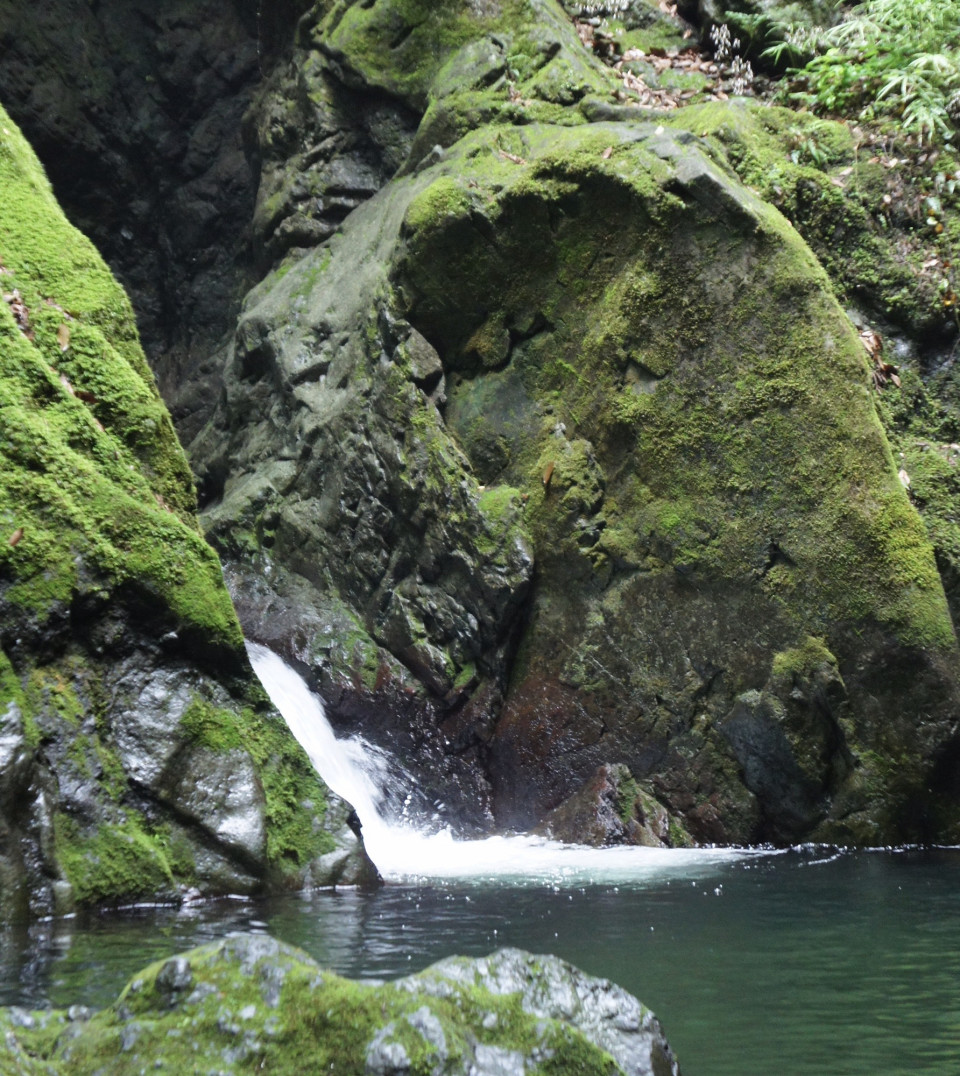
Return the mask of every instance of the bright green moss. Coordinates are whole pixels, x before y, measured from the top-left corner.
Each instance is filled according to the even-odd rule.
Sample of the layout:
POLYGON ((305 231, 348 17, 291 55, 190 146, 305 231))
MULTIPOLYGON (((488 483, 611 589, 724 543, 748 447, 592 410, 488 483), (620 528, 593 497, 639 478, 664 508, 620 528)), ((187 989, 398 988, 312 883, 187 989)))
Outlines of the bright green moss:
POLYGON ((0 303, 0 528, 0 572, 8 581, 4 599, 14 608, 41 615, 83 592, 105 598, 122 585, 140 589, 165 608, 174 625, 216 644, 239 648, 241 635, 214 556, 199 534, 194 515, 194 493, 188 467, 139 346, 130 304, 89 242, 66 222, 30 149, 4 113, 0 112, 0 290, 11 299, 0 303))
POLYGON ((874 145, 859 145, 850 126, 782 108, 759 107, 745 100, 730 102, 712 102, 675 111, 664 122, 707 139, 718 157, 735 170, 740 179, 786 215, 814 251, 841 297, 864 303, 884 316, 925 333, 945 325, 950 312, 944 310, 932 276, 922 268, 932 249, 932 238, 917 228, 917 211, 930 178, 921 166, 914 168, 904 158, 895 172, 884 166, 874 145))
POLYGON ((28 705, 22 684, 5 653, 0 649, 0 715, 7 713, 10 707, 15 707, 13 713, 19 714, 25 746, 32 751, 40 745, 41 733, 33 712, 28 705))
MULTIPOLYGON (((668 566, 699 579, 755 579, 762 592, 807 631, 824 634, 835 624, 876 618, 892 627, 903 642, 949 650, 955 643, 930 547, 900 485, 867 388, 865 352, 833 299, 829 279, 795 229, 773 208, 732 183, 692 146, 683 150, 684 165, 699 177, 682 199, 670 178, 671 136, 653 131, 628 143, 625 127, 595 123, 589 130, 525 128, 515 133, 508 150, 527 163, 506 162, 487 131, 469 135, 458 149, 475 182, 447 176, 426 189, 407 218, 411 293, 416 294, 418 327, 443 350, 445 364, 486 382, 474 342, 496 324, 512 331, 537 310, 550 327, 510 357, 514 377, 548 417, 508 431, 499 480, 522 490, 542 572, 553 557, 566 573, 579 556, 599 572, 609 562, 668 566), (494 223, 499 239, 495 253, 472 222, 479 210, 494 223), (453 266, 471 265, 461 282, 453 266)), ((464 445, 483 449, 465 384, 458 387, 452 421, 465 417, 464 445)), ((687 110, 686 124, 721 127, 720 112, 687 110)))
POLYGON ((237 719, 237 715, 233 711, 215 707, 204 699, 195 699, 186 710, 181 718, 180 727, 187 741, 217 752, 224 752, 245 747, 237 719))
POLYGON ((32 670, 27 679, 24 695, 27 708, 36 713, 43 711, 55 715, 66 724, 75 728, 84 714, 84 708, 71 684, 67 680, 63 670, 53 667, 39 667, 32 670))
POLYGON ((434 182, 412 201, 407 211, 405 222, 409 229, 420 232, 434 228, 444 227, 445 218, 454 217, 469 211, 470 199, 463 184, 451 176, 443 176, 434 182))
POLYGON ((115 802, 119 802, 128 789, 128 780, 120 759, 116 751, 105 743, 103 737, 97 737, 94 744, 94 748, 100 769, 100 779, 106 795, 115 802))
POLYGON ((318 28, 317 33, 327 47, 340 51, 368 85, 381 87, 422 106, 436 74, 452 51, 483 31, 492 21, 473 14, 469 7, 454 0, 379 0, 372 4, 337 3, 318 28))
POLYGON ((477 671, 475 663, 469 661, 463 667, 458 674, 454 682, 454 688, 457 690, 463 690, 469 687, 473 683, 477 676, 477 671))
POLYGON ((89 832, 63 814, 55 816, 54 827, 57 859, 73 891, 74 899, 79 903, 134 899, 138 896, 155 896, 165 892, 172 897, 178 892, 174 875, 165 845, 164 833, 149 832, 138 817, 129 814, 123 821, 102 823, 89 832))
POLYGON ((267 864, 276 882, 336 847, 334 838, 323 826, 327 810, 327 790, 303 749, 292 736, 282 718, 266 715, 259 709, 245 707, 237 724, 245 747, 256 764, 266 799, 267 864))
POLYGON ((531 542, 524 523, 524 503, 519 490, 508 486, 499 486, 483 490, 479 499, 479 509, 486 527, 476 537, 475 544, 478 551, 487 556, 493 556, 509 542, 517 542, 526 547, 531 542))
POLYGON ((529 1055, 538 1046, 540 1059, 529 1071, 544 1076, 612 1076, 621 1071, 611 1058, 572 1026, 526 1013, 517 994, 495 995, 481 986, 451 982, 435 994, 346 980, 321 969, 306 956, 286 946, 280 953, 263 952, 258 959, 241 962, 229 941, 182 955, 191 983, 185 994, 170 991, 168 961, 157 961, 130 982, 115 1005, 78 1026, 69 1037, 57 1036, 63 1024, 61 1014, 44 1014, 31 1029, 16 1028, 12 1041, 28 1057, 51 1064, 40 1072, 126 1076, 160 1060, 163 1070, 191 1072, 222 1064, 227 1055, 238 1072, 268 1071, 276 1076, 292 1076, 303 1071, 306 1057, 312 1071, 350 1076, 367 1068, 367 1051, 378 1036, 403 1048, 411 1076, 429 1076, 441 1067, 465 1068, 475 1042, 529 1055), (419 1028, 424 1018, 442 1033, 443 1052, 419 1028), (268 1004, 264 997, 279 985, 279 998, 268 1004))
POLYGON ((494 520, 508 520, 512 518, 519 505, 520 491, 510 486, 497 486, 483 490, 480 496, 479 503, 480 511, 486 516, 494 520))
POLYGON ((789 680, 796 677, 808 676, 822 665, 836 666, 836 659, 830 651, 822 638, 806 636, 802 641, 800 646, 775 654, 772 663, 772 676, 789 680))
POLYGON ((246 751, 253 760, 263 786, 267 827, 267 857, 269 868, 279 876, 294 871, 335 847, 333 837, 322 828, 327 806, 326 789, 309 760, 283 722, 249 706, 235 711, 216 707, 206 700, 197 697, 183 714, 180 726, 187 742, 217 752, 246 751))

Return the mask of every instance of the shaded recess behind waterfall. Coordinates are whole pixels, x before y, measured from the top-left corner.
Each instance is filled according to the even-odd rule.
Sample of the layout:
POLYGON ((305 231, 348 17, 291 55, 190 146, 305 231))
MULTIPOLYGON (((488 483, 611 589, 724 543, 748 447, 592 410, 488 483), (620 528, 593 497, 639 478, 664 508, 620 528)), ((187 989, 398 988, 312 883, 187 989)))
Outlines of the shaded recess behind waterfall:
MULTIPOLYGON (((126 262, 150 353, 201 482, 207 526, 222 553, 245 629, 308 668, 340 723, 387 742, 458 821, 530 826, 575 795, 549 825, 576 836, 583 813, 607 812, 601 839, 795 840, 807 836, 869 842, 951 834, 956 812, 949 793, 956 694, 953 635, 928 543, 899 483, 867 390, 863 357, 819 267, 785 221, 735 182, 721 143, 703 136, 755 114, 741 102, 676 113, 664 131, 639 111, 609 104, 614 84, 555 3, 321 4, 301 21, 297 46, 281 60, 279 29, 256 59, 255 11, 170 4, 144 15, 116 13, 143 78, 125 95, 181 148, 157 155, 164 139, 127 140, 125 125, 63 123, 46 154, 90 127, 118 152, 141 148, 166 187, 143 207, 132 206, 139 175, 122 188, 151 256, 126 262), (264 273, 221 351, 244 286, 264 273), (231 83, 216 46, 220 39, 239 73, 231 83), (170 336, 170 313, 193 337, 170 336), (172 108, 184 84, 195 106, 172 108), (209 418, 223 363, 224 395, 209 418)), ((0 90, 43 130, 48 113, 11 56, 27 55, 42 71, 78 60, 49 50, 40 34, 0 58, 0 90)), ((71 201, 94 222, 100 179, 71 201)), ((98 228, 123 272, 123 230, 98 228)), ((638 22, 664 34, 664 15, 635 2, 638 22)))

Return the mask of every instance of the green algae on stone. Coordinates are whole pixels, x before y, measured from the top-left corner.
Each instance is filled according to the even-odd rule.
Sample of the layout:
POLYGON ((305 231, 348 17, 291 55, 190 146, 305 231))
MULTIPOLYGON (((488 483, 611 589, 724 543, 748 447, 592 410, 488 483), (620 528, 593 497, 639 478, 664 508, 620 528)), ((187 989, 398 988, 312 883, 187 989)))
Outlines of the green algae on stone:
POLYGON ((0 304, 0 434, 0 520, 8 540, 19 531, 19 541, 0 544, 0 569, 6 577, 5 602, 42 616, 79 592, 106 593, 123 584, 140 588, 168 610, 172 625, 234 649, 241 640, 215 558, 200 536, 193 516, 194 492, 186 462, 142 354, 128 300, 89 242, 67 223, 34 156, 5 113, 0 113, 0 180, 5 191, 0 213, 0 280, 6 300, 0 304))
MULTIPOLYGON (((483 123, 499 113, 526 123, 528 109, 534 119, 545 119, 539 103, 557 104, 556 119, 564 107, 609 83, 603 68, 588 62, 582 50, 573 46, 576 33, 555 4, 526 0, 504 0, 496 4, 465 4, 455 0, 378 0, 371 4, 340 0, 313 29, 315 42, 333 59, 346 83, 358 81, 401 97, 420 110, 452 96, 459 99, 452 110, 465 117, 473 111, 483 123)), ((428 112, 427 129, 436 124, 428 112)))
MULTIPOLYGON (((937 279, 924 266, 936 250, 935 235, 925 234, 924 187, 940 164, 925 166, 902 159, 883 157, 862 130, 806 113, 741 100, 708 103, 678 110, 664 118, 667 125, 690 131, 707 140, 721 161, 732 167, 743 182, 782 212, 793 223, 827 271, 839 296, 855 302, 922 338, 944 333, 950 317, 937 290, 937 279)), ((944 213, 948 229, 955 220, 956 212, 944 213)))
MULTIPOLYGON (((618 353, 629 361, 634 339, 646 341, 641 365, 661 378, 668 369, 682 375, 659 380, 656 393, 630 394, 638 457, 659 460, 645 482, 653 495, 663 495, 674 519, 689 506, 709 529, 729 511, 718 506, 737 492, 737 475, 755 491, 742 505, 741 525, 718 537, 714 554, 697 540, 699 554, 732 575, 750 570, 757 552, 737 537, 761 503, 785 525, 790 515, 803 512, 802 540, 815 557, 823 542, 808 511, 823 495, 809 457, 830 473, 849 473, 853 484, 882 482, 881 511, 858 512, 851 485, 837 488, 835 508, 821 503, 823 535, 844 519, 853 541, 866 550, 895 540, 886 570, 870 585, 888 593, 889 611, 917 641, 948 645, 952 633, 937 604, 938 583, 917 522, 897 484, 879 424, 865 394, 863 358, 849 326, 832 302, 824 275, 794 232, 768 207, 743 195, 729 195, 732 211, 755 218, 744 254, 717 230, 715 213, 689 223, 646 178, 657 164, 623 167, 615 155, 607 166, 598 150, 620 132, 566 131, 562 153, 544 146, 543 159, 533 156, 546 131, 527 135, 530 168, 499 167, 493 205, 486 211, 505 234, 496 262, 480 249, 479 234, 466 224, 475 207, 463 191, 452 198, 453 180, 443 175, 412 203, 405 222, 410 234, 405 276, 416 295, 411 315, 442 343, 441 351, 452 366, 473 347, 469 309, 497 310, 494 286, 506 279, 510 307, 499 315, 508 326, 524 308, 539 306, 548 320, 567 324, 569 303, 615 301, 601 338, 569 336, 554 333, 554 354, 566 347, 571 359, 554 358, 578 376, 557 386, 556 416, 591 433, 581 444, 604 443, 611 437, 601 402, 625 397, 616 388, 618 353), (627 319, 614 282, 631 237, 652 254, 658 249, 648 224, 659 216, 673 219, 675 255, 662 255, 639 311, 627 319), (592 273, 576 274, 576 286, 562 287, 564 259, 591 235, 587 209, 591 186, 607 209, 622 203, 617 232, 592 273), (676 297, 690 294, 699 261, 724 247, 737 260, 707 283, 699 311, 676 297), (760 289, 741 289, 738 283, 752 258, 761 259, 763 279, 809 316, 780 315, 760 289), (747 348, 732 355, 721 350, 724 337, 710 332, 717 302, 747 348), (479 293, 475 301, 439 282, 450 278, 451 244, 456 244, 455 265, 471 260, 470 289, 479 293), (568 222, 556 240, 550 238, 546 215, 553 204, 568 222), (844 454, 865 449, 856 476, 843 463, 844 454), (788 436, 787 427, 799 423, 808 431, 802 443, 788 436), (784 485, 778 475, 808 476, 806 485, 784 485), (710 354, 693 366, 684 354, 710 354), (560 274, 561 288, 550 282, 550 269, 560 274), (537 251, 534 263, 521 250, 537 251), (823 421, 826 407, 837 417, 823 421)), ((598 510, 597 494, 584 492, 595 479, 564 477, 565 460, 585 450, 566 440, 553 449, 546 439, 537 471, 555 454, 554 482, 575 486, 584 499, 575 509, 590 515, 598 510)), ((864 612, 850 575, 830 589, 834 620, 864 612)), ((702 174, 705 188, 712 184, 722 208, 726 181, 707 167, 702 174)), ((552 388, 548 368, 531 372, 530 385, 539 395, 552 388)), ((586 250, 595 250, 606 237, 602 220, 599 235, 586 250)))
POLYGON ((502 950, 478 961, 451 957, 417 974, 386 984, 351 982, 321 968, 305 954, 265 936, 241 935, 152 964, 135 977, 110 1009, 88 1017, 43 1012, 15 1021, 0 1009, 0 1029, 7 1032, 8 1050, 37 1066, 20 1071, 124 1076, 148 1068, 242 1072, 267 1071, 281 1076, 305 1071, 351 1074, 367 1071, 402 1071, 421 1076, 440 1071, 458 1076, 520 1070, 541 1076, 575 1072, 588 1076, 612 1076, 629 1071, 639 1076, 677 1076, 678 1067, 656 1018, 629 994, 609 982, 591 978, 554 957, 502 950))
POLYGON ((55 826, 57 859, 72 890, 73 899, 80 905, 114 900, 133 900, 144 897, 176 899, 178 892, 177 883, 184 881, 183 875, 176 879, 161 836, 146 831, 141 820, 131 813, 117 822, 104 822, 88 833, 65 815, 55 818, 55 826))
MULTIPOLYGON (((903 488, 875 409, 864 352, 834 292, 864 293, 882 278, 882 303, 923 320, 904 268, 862 227, 871 194, 850 208, 837 185, 858 159, 850 131, 784 111, 727 101, 655 116, 605 103, 615 85, 551 3, 423 7, 381 0, 374 4, 328 4, 309 20, 317 55, 295 61, 304 85, 389 88, 423 117, 400 175, 347 217, 339 234, 251 293, 241 325, 225 405, 199 452, 214 494, 208 517, 221 548, 255 534, 271 565, 304 576, 319 594, 303 607, 302 624, 284 607, 289 644, 303 654, 320 639, 313 611, 335 596, 443 713, 451 751, 475 751, 489 773, 500 825, 532 826, 605 763, 622 763, 700 840, 800 839, 805 828, 873 815, 893 840, 923 831, 932 815, 863 778, 870 751, 911 758, 908 780, 919 790, 949 752, 956 690, 954 633, 930 544, 903 488), (770 811, 768 785, 744 776, 757 750, 756 732, 787 738, 781 757, 801 788, 792 820, 770 811), (815 637, 837 658, 795 670, 807 701, 790 711, 783 655, 801 655, 815 637), (529 566, 520 574, 502 556, 515 543, 484 510, 509 504, 529 566), (815 717, 818 677, 848 693, 820 725, 815 717), (791 734, 807 722, 815 731, 814 759, 791 734), (935 714, 915 744, 913 709, 935 714), (437 47, 404 51, 416 34, 437 47), (820 223, 835 229, 817 244, 820 223)), ((398 679, 377 678, 405 714, 398 679)), ((356 648, 349 616, 336 629, 356 648)), ((369 692, 366 657, 356 694, 369 692)))

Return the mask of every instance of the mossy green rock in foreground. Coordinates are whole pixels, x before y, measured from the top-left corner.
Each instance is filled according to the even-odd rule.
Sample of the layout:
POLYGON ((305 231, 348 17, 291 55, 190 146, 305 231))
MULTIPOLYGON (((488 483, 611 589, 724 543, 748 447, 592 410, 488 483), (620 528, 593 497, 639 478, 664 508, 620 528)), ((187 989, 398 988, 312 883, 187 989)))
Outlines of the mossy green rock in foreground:
POLYGON ((448 958, 420 973, 387 984, 350 982, 322 969, 305 954, 265 936, 240 935, 153 965, 132 980, 112 1007, 94 1017, 0 1009, 0 1033, 6 1041, 0 1072, 117 1076, 142 1072, 316 1074, 395 1076, 535 1076, 678 1076, 678 1067, 656 1017, 632 996, 608 981, 590 977, 557 958, 504 949, 482 959, 448 958))
POLYGON ((0 110, 0 691, 0 918, 66 912, 77 904, 144 897, 177 899, 186 889, 220 892, 332 879, 356 851, 355 839, 342 836, 344 810, 334 802, 326 819, 328 793, 253 679, 217 558, 198 530, 190 472, 140 349, 130 304, 89 242, 66 222, 35 157, 6 113, 0 110))
POLYGON ((616 80, 590 56, 553 0, 428 5, 383 0, 322 4, 301 25, 301 49, 266 89, 250 123, 265 162, 255 225, 265 249, 287 255, 245 301, 219 416, 190 449, 205 487, 207 527, 228 560, 244 622, 311 665, 336 717, 391 740, 437 801, 468 803, 481 822, 480 794, 501 826, 531 827, 592 781, 602 766, 626 766, 623 797, 667 812, 666 841, 836 840, 863 843, 957 837, 958 655, 953 625, 926 531, 904 490, 876 412, 863 350, 823 268, 783 215, 739 182, 715 134, 724 108, 733 120, 754 106, 734 102, 658 116, 609 103, 616 80), (326 135, 342 121, 343 92, 375 89, 383 110, 365 121, 370 138, 403 162, 397 176, 372 197, 359 198, 332 239, 324 208, 356 161, 326 135))

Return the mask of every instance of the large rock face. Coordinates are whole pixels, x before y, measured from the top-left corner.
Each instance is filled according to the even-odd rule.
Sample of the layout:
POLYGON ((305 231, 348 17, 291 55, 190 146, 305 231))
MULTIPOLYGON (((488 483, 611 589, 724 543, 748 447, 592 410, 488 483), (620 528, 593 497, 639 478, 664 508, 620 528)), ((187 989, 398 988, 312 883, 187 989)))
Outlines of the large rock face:
POLYGON ((190 472, 137 341, 132 309, 91 244, 65 221, 36 159, 5 111, 0 115, 0 529, 0 918, 68 912, 77 904, 144 897, 179 899, 187 890, 220 893, 358 877, 363 865, 356 840, 345 825, 346 808, 328 793, 253 678, 219 564, 198 530, 190 472))
POLYGON ((326 971, 301 952, 265 936, 240 935, 153 965, 131 981, 115 1005, 97 1016, 0 1010, 0 1026, 7 1054, 20 1073, 134 1074, 156 1066, 189 1071, 299 1073, 306 1071, 383 1076, 443 1074, 447 1076, 515 1076, 573 1072, 587 1076, 679 1076, 679 1068, 656 1017, 636 999, 609 981, 592 978, 557 958, 504 949, 482 959, 448 958, 420 973, 386 984, 352 983, 326 971))
MULTIPOLYGON (((584 47, 568 16, 615 8, 632 49, 685 41, 675 19, 643 0, 603 7, 539 0, 446 0, 442 3, 337 0, 305 12, 284 63, 246 61, 230 92, 234 116, 246 103, 245 150, 255 169, 243 182, 235 144, 231 153, 235 215, 212 198, 196 243, 235 285, 255 268, 268 273, 246 298, 223 370, 223 394, 207 427, 218 360, 174 368, 162 347, 155 353, 200 481, 205 525, 220 550, 245 630, 309 668, 336 721, 390 744, 443 816, 480 827, 569 824, 629 795, 596 839, 797 840, 889 841, 957 837, 957 648, 938 563, 956 600, 960 541, 951 513, 952 463, 911 429, 895 464, 877 416, 864 351, 833 293, 840 288, 926 334, 932 321, 910 300, 911 274, 871 231, 871 214, 845 197, 846 177, 890 170, 860 159, 848 133, 742 100, 655 114, 628 106, 630 71, 654 79, 652 56, 615 75, 584 47), (250 212, 249 259, 206 240, 250 212), (905 458, 936 542, 937 561, 897 472, 905 458)), ((144 60, 150 108, 176 91, 205 103, 183 127, 215 168, 226 119, 211 90, 221 66, 192 5, 166 2, 156 20, 161 59, 144 60), (188 93, 171 43, 183 32, 212 74, 188 93)), ((60 63, 31 36, 0 58, 0 78, 32 117, 25 54, 46 70, 60 63)), ((742 8, 780 21, 818 14, 823 5, 721 4, 680 5, 703 24, 742 8)), ((224 18, 224 53, 249 54, 252 5, 224 18)), ((202 304, 203 272, 190 270, 189 294, 202 304)), ((907 426, 919 409, 905 398, 895 421, 907 426)), ((598 53, 608 46, 580 25, 598 53)))
MULTIPOLYGON (((262 117, 283 113, 283 100, 311 101, 317 117, 335 110, 338 85, 364 86, 423 115, 400 175, 348 216, 338 234, 312 251, 294 250, 245 300, 219 416, 191 449, 204 483, 207 527, 232 564, 242 616, 310 667, 340 719, 372 727, 403 715, 392 736, 410 766, 419 752, 432 758, 423 779, 441 800, 464 762, 487 775, 492 813, 501 826, 531 827, 607 763, 621 764, 700 840, 892 840, 949 832, 957 813, 945 795, 957 713, 956 640, 927 536, 900 483, 867 386, 865 355, 821 268, 785 218, 735 181, 696 111, 672 113, 669 124, 602 102, 609 86, 554 4, 448 5, 417 13, 385 0, 375 5, 339 4, 300 31, 309 44, 264 98, 262 117)), ((307 234, 315 196, 339 166, 317 118, 294 153, 278 153, 261 121, 272 235, 307 234)))

